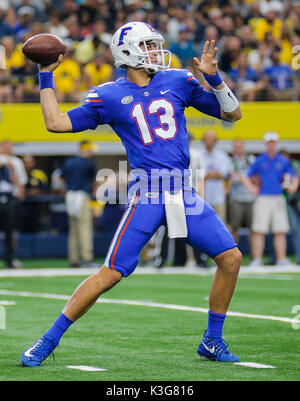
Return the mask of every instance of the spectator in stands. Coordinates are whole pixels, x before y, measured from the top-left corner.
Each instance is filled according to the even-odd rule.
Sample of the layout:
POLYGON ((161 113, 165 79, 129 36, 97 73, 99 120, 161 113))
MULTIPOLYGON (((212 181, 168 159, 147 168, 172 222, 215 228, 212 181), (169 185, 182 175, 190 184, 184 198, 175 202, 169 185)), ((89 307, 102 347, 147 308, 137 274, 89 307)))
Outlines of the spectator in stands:
POLYGON ((219 28, 220 30, 220 37, 224 40, 235 35, 235 32, 236 28, 234 27, 233 20, 231 17, 232 16, 224 16, 221 21, 220 24, 219 28))
POLYGON ((13 144, 10 140, 6 140, 1 143, 1 155, 2 160, 7 160, 11 163, 13 167, 16 180, 15 185, 13 191, 13 195, 21 201, 25 198, 25 186, 28 182, 28 178, 24 166, 23 162, 20 157, 15 156, 13 149, 13 144))
MULTIPOLYGON (((279 45, 281 49, 279 59, 282 64, 290 64, 292 56, 291 50, 295 35, 300 35, 299 20, 299 7, 296 2, 265 1, 261 2, 244 0, 226 1, 201 1, 199 5, 185 1, 179 4, 167 1, 125 2, 107 2, 75 0, 54 1, 26 0, 0 0, 0 38, 9 36, 14 39, 14 58, 9 57, 8 70, 0 72, 0 102, 21 101, 23 82, 19 82, 21 89, 14 94, 9 86, 11 69, 18 69, 24 66, 21 49, 23 41, 35 34, 48 31, 61 37, 74 44, 75 58, 83 68, 94 59, 97 54, 104 55, 107 63, 113 65, 111 58, 107 57, 107 48, 111 39, 111 33, 127 20, 137 19, 151 24, 163 32, 166 39, 166 47, 171 48, 174 55, 173 67, 192 67, 191 61, 193 56, 200 53, 205 39, 217 39, 219 67, 224 74, 224 80, 230 70, 237 68, 238 57, 241 52, 249 54, 248 65, 259 74, 269 66, 269 49, 279 45)), ((291 85, 284 87, 273 87, 266 70, 265 82, 270 90, 268 99, 263 91, 256 93, 263 96, 262 100, 292 100, 296 99, 296 89, 293 97, 290 96, 291 85)), ((244 98, 249 101, 253 96, 253 91, 247 91, 244 98)), ((122 75, 119 70, 114 68, 114 79, 122 75)), ((282 69, 279 76, 289 73, 282 69)), ((290 80, 287 76, 284 86, 290 80)), ((62 95, 62 101, 69 99, 62 95)), ((36 101, 34 96, 28 100, 36 101)), ((255 98, 260 100, 260 96, 255 98)))
POLYGON ((78 1, 70 0, 62 0, 64 1, 60 1, 61 15, 61 20, 63 21, 69 18, 70 16, 77 15, 78 10, 79 6, 79 2, 78 1))
POLYGON ((291 65, 293 55, 292 42, 293 31, 292 30, 288 23, 284 23, 282 26, 281 35, 279 44, 281 49, 280 55, 280 59, 281 63, 291 65))
POLYGON ((70 41, 76 43, 78 42, 79 43, 84 40, 84 38, 80 30, 80 26, 78 24, 78 19, 76 14, 72 15, 70 15, 64 22, 64 24, 68 30, 68 37, 67 35, 66 41, 70 41))
POLYGON ((174 9, 172 15, 169 19, 168 24, 168 33, 167 38, 168 38, 173 42, 178 42, 179 38, 179 31, 182 26, 184 26, 185 21, 187 17, 187 12, 185 8, 186 7, 180 7, 177 5, 174 9))
POLYGON ((253 68, 259 74, 266 69, 266 68, 271 66, 272 62, 270 58, 270 50, 267 45, 266 42, 259 42, 257 48, 254 49, 249 52, 248 57, 248 63, 249 67, 253 68))
POLYGON ((25 58, 23 52, 22 54, 21 44, 19 43, 17 44, 12 36, 6 36, 2 38, 1 43, 3 47, 4 45, 5 50, 6 60, 6 67, 7 69, 16 68, 20 67, 24 65, 25 58))
POLYGON ((1 46, 3 46, 5 53, 5 69, 0 69, 0 104, 5 102, 9 103, 13 101, 13 88, 11 84, 11 72, 12 66, 17 65, 22 65, 24 59, 22 54, 21 61, 17 54, 16 56, 15 47, 15 42, 12 36, 3 36, 0 42, 1 46))
POLYGON ((235 36, 231 36, 224 41, 221 52, 220 53, 219 66, 222 72, 228 73, 234 66, 234 62, 236 62, 237 58, 239 55, 241 51, 241 41, 239 37, 235 36))
POLYGON ((170 46, 170 51, 178 56, 182 63, 183 67, 185 67, 189 66, 192 62, 193 57, 197 57, 197 53, 193 42, 190 37, 191 37, 191 33, 187 27, 188 26, 184 25, 180 27, 178 35, 178 40, 177 42, 173 42, 170 46))
MULTIPOLYGON (((209 9, 207 13, 208 20, 209 24, 211 24, 215 26, 220 32, 221 28, 223 15, 222 11, 219 9, 217 3, 216 6, 209 9)), ((200 11, 201 13, 201 10, 200 11)))
POLYGON ((295 57, 292 62, 292 66, 294 70, 295 78, 295 89, 297 93, 297 99, 300 99, 300 60, 299 56, 300 52, 300 36, 294 36, 292 40, 292 45, 295 50, 296 48, 296 53, 293 54, 294 58, 295 57))
POLYGON ((222 48, 222 46, 221 42, 219 40, 219 35, 218 30, 214 25, 208 25, 205 27, 203 39, 200 41, 198 46, 197 47, 197 52, 198 54, 202 54, 204 45, 207 40, 209 41, 214 40, 216 41, 216 46, 218 47, 218 51, 217 56, 218 58, 222 48))
POLYGON ((0 145, 0 231, 4 232, 5 236, 5 260, 7 268, 13 268, 14 251, 13 240, 14 219, 15 209, 14 211, 13 191, 14 187, 17 183, 15 174, 14 167, 7 155, 3 154, 3 142, 0 145))
MULTIPOLYGON (((13 186, 12 197, 11 204, 12 202, 13 235, 13 244, 12 246, 14 250, 17 248, 18 238, 18 232, 20 231, 21 225, 20 221, 21 215, 20 211, 22 202, 25 196, 25 186, 28 182, 28 178, 25 169, 22 159, 16 156, 14 153, 13 143, 9 140, 5 140, 5 141, 1 143, 1 157, 2 162, 6 162, 8 160, 13 167, 15 179, 15 182, 13 186)), ((12 261, 12 267, 17 268, 22 267, 20 260, 14 257, 12 261)))
POLYGON ((78 11, 77 12, 79 25, 81 26, 85 26, 87 27, 92 25, 96 20, 98 15, 97 12, 97 2, 93 1, 77 1, 77 3, 79 3, 78 11))
POLYGON ((88 90, 92 86, 96 86, 103 83, 113 80, 113 72, 114 74, 113 67, 107 63, 104 56, 100 54, 97 54, 94 60, 87 64, 83 69, 83 77, 85 85, 85 89, 88 90))
POLYGON ((293 87, 293 81, 294 77, 292 68, 288 64, 280 63, 280 56, 281 48, 278 46, 276 46, 271 53, 271 57, 272 65, 266 68, 263 73, 264 78, 268 93, 269 100, 293 100, 295 95, 295 91, 293 87))
POLYGON ((80 98, 80 77, 81 75, 80 66, 74 56, 74 49, 69 46, 68 51, 63 63, 54 71, 55 83, 55 90, 57 98, 59 102, 78 102, 80 98))
POLYGON ((217 147, 217 137, 215 131, 206 131, 203 136, 203 143, 204 145, 201 149, 201 157, 204 168, 204 183, 205 181, 204 193, 206 201, 213 207, 220 218, 226 223, 226 199, 224 185, 224 181, 227 180, 232 170, 232 165, 230 159, 224 150, 222 150, 217 147))
POLYGON ((41 169, 36 167, 37 164, 34 156, 28 154, 23 157, 24 166, 28 177, 28 181, 26 185, 26 196, 37 196, 42 195, 46 193, 48 189, 48 178, 45 172, 41 169))
POLYGON ((0 2, 0 39, 5 36, 11 36, 13 33, 13 31, 10 25, 5 20, 9 9, 8 6, 8 4, 2 0, 0 2))
POLYGON ((282 1, 276 0, 261 0, 260 2, 259 0, 260 13, 264 16, 270 11, 275 11, 279 13, 281 13, 283 10, 284 6, 282 1))
POLYGON ((259 79, 257 71, 248 65, 248 55, 244 52, 239 54, 237 61, 237 67, 229 69, 228 76, 231 81, 230 87, 237 95, 241 99, 245 101, 253 101, 257 99, 257 94, 263 90, 265 86, 264 81, 259 79))
POLYGON ((70 267, 79 267, 81 264, 85 266, 94 266, 93 239, 93 219, 90 204, 91 196, 94 191, 94 186, 96 174, 96 168, 94 163, 91 159, 96 149, 94 145, 88 141, 84 141, 80 143, 80 150, 78 156, 67 158, 62 168, 61 175, 66 184, 66 206, 69 217, 69 224, 68 255, 70 267))
POLYGON ((95 35, 99 38, 100 38, 101 42, 109 46, 111 41, 112 35, 113 34, 108 33, 107 30, 107 26, 105 21, 101 18, 98 18, 93 25, 93 31, 91 35, 90 36, 91 38, 94 34, 95 35))
POLYGON ((69 30, 67 28, 60 20, 61 16, 61 12, 58 10, 54 10, 51 14, 47 26, 49 33, 57 36, 63 39, 67 38, 69 34, 69 30))
POLYGON ((12 82, 15 90, 14 95, 14 100, 17 102, 35 102, 39 101, 40 95, 38 75, 38 69, 37 64, 30 61, 30 60, 26 58, 23 66, 16 68, 12 68, 12 82))
POLYGON ((11 81, 11 74, 9 69, 3 70, 5 69, 0 69, 0 104, 3 103, 11 103, 13 100, 13 89, 10 83, 11 81))
POLYGON ((239 12, 245 20, 248 17, 249 13, 249 3, 245 0, 236 0, 231 3, 233 3, 232 5, 233 11, 239 12))
POLYGON ((258 266, 263 264, 263 255, 265 244, 265 235, 271 230, 274 236, 274 245, 276 257, 276 264, 284 266, 290 264, 286 256, 286 234, 289 230, 289 226, 286 203, 283 193, 283 181, 285 174, 289 174, 290 178, 288 186, 284 189, 290 194, 294 194, 298 188, 299 182, 289 161, 277 151, 279 138, 277 132, 267 132, 264 136, 264 140, 266 152, 258 156, 248 171, 248 176, 241 176, 242 181, 256 198, 253 207, 252 236, 252 251, 253 259, 250 266, 258 266), (258 176, 261 185, 254 184, 250 179, 254 176, 258 176))
POLYGON ((33 7, 29 6, 23 6, 18 9, 17 14, 18 22, 14 28, 14 34, 18 40, 22 40, 23 37, 30 32, 31 26, 35 18, 35 11, 33 7))
POLYGON ((85 64, 89 63, 90 62, 94 59, 97 54, 102 54, 103 50, 104 52, 105 45, 97 35, 93 35, 92 37, 89 37, 82 41, 76 46, 75 55, 76 60, 80 63, 85 64))
POLYGON ((240 139, 236 139, 233 144, 233 151, 232 160, 233 170, 230 175, 227 186, 228 197, 229 199, 229 206, 228 210, 229 214, 229 222, 235 242, 238 243, 239 239, 239 229, 243 227, 244 228, 251 229, 252 217, 252 208, 254 197, 241 181, 240 175, 245 176, 254 161, 254 156, 246 154, 244 141, 240 139))
MULTIPOLYGON (((257 41, 264 41, 267 34, 271 34, 274 38, 274 39, 279 40, 281 35, 282 24, 282 20, 277 12, 273 10, 269 10, 264 17, 259 16, 253 20, 252 18, 248 20, 249 25, 252 27, 256 35, 257 41)), ((259 3, 261 2, 256 2, 259 3)))
POLYGON ((236 31, 241 40, 241 45, 244 53, 249 54, 253 49, 257 48, 258 43, 254 32, 252 28, 248 25, 241 25, 236 31))

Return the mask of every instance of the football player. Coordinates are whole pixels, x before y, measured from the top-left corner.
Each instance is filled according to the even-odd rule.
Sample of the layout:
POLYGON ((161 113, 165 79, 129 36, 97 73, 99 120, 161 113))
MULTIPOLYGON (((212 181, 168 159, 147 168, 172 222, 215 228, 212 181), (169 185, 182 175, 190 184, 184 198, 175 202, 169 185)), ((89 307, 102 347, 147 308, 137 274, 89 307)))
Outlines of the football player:
POLYGON ((241 110, 237 99, 218 73, 215 41, 206 42, 200 59, 194 58, 195 68, 202 74, 212 88, 212 92, 205 91, 190 71, 169 68, 170 52, 163 49, 164 38, 151 26, 143 22, 129 22, 119 28, 111 40, 111 50, 117 67, 126 68, 127 77, 91 88, 83 104, 61 114, 53 87, 53 71, 63 60, 62 54, 56 63, 45 67, 39 66, 41 105, 46 128, 52 132, 78 132, 95 128, 100 124, 109 124, 120 138, 125 148, 132 171, 142 171, 139 178, 142 183, 146 183, 146 190, 136 189, 137 178, 133 175, 130 185, 128 205, 110 246, 103 267, 79 285, 49 330, 35 343, 21 354, 22 366, 39 366, 54 350, 69 326, 86 313, 101 295, 116 285, 123 278, 133 273, 138 263, 139 253, 161 224, 168 224, 168 229, 175 229, 175 235, 184 237, 188 243, 206 253, 215 260, 217 268, 210 292, 209 301, 208 324, 198 350, 200 357, 223 362, 240 360, 228 350, 228 345, 223 339, 223 325, 236 283, 241 261, 241 255, 230 233, 211 207, 198 196, 193 189, 185 185, 186 173, 189 169, 189 148, 184 109, 190 106, 209 116, 228 121, 235 121, 241 118, 241 110), (159 171, 159 176, 168 176, 174 171, 183 179, 175 180, 171 191, 166 191, 153 171, 159 171), (178 204, 183 205, 184 215, 176 215, 176 208, 168 207, 163 197, 179 193, 178 204), (144 202, 149 183, 156 180, 156 202, 144 202), (186 192, 186 196, 182 196, 182 190, 186 192))

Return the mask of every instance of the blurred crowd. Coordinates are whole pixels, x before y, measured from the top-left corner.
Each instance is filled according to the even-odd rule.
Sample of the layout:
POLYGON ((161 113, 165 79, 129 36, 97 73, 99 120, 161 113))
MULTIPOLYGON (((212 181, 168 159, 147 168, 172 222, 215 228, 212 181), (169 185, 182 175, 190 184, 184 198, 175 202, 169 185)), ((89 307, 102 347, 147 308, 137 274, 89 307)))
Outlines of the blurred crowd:
POLYGON ((265 0, 261 1, 245 0, 193 0, 63 0, 0 0, 0 45, 5 48, 6 58, 6 69, 0 70, 0 102, 34 102, 39 100, 39 92, 37 66, 22 55, 22 45, 30 37, 36 34, 48 32, 59 36, 66 42, 68 49, 64 62, 55 72, 55 83, 58 100, 62 102, 77 102, 82 100, 90 86, 97 85, 122 76, 124 71, 115 69, 109 48, 112 35, 117 28, 128 21, 144 21, 151 24, 161 32, 166 41, 166 46, 172 53, 172 67, 193 69, 192 60, 194 56, 200 56, 205 41, 215 39, 219 50, 217 55, 220 69, 224 79, 241 100, 247 101, 284 100, 297 100, 300 95, 300 75, 297 64, 293 60, 300 45, 300 0, 265 0))

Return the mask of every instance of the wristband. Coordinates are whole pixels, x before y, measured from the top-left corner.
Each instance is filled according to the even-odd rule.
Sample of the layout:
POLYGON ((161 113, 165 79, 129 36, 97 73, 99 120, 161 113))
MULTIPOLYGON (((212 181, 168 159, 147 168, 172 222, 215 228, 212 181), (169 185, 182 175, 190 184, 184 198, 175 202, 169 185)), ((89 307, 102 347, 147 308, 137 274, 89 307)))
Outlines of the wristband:
POLYGON ((203 74, 203 75, 205 79, 208 83, 210 86, 215 87, 221 84, 223 81, 218 71, 215 75, 209 75, 203 74))
POLYGON ((40 72, 39 74, 40 90, 48 88, 54 89, 53 74, 52 72, 40 72))

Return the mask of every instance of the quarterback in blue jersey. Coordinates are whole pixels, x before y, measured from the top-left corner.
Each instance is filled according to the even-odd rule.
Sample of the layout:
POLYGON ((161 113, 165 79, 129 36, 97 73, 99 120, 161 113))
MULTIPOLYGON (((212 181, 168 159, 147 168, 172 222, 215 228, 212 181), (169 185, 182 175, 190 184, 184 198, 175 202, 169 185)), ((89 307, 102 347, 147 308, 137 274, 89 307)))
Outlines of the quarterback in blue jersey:
POLYGON ((66 330, 92 306, 100 296, 134 271, 137 265, 140 251, 161 224, 166 224, 175 237, 182 237, 190 244, 214 258, 217 268, 210 292, 208 318, 208 324, 197 352, 203 358, 223 362, 236 362, 240 359, 228 350, 228 345, 223 339, 223 325, 236 283, 241 261, 241 255, 230 233, 211 207, 198 196, 185 182, 185 176, 190 164, 184 109, 192 106, 201 112, 219 119, 235 121, 242 117, 238 101, 219 75, 216 58, 217 49, 214 41, 206 42, 200 59, 194 58, 195 68, 202 74, 212 88, 212 92, 205 91, 190 71, 170 69, 166 62, 171 56, 168 51, 163 49, 163 37, 151 26, 142 22, 129 22, 118 29, 112 38, 111 49, 117 67, 126 68, 127 77, 91 88, 83 104, 62 114, 59 108, 53 88, 53 71, 63 60, 63 55, 52 65, 40 68, 41 105, 46 127, 50 132, 77 132, 95 128, 100 124, 109 124, 120 138, 126 150, 132 171, 140 171, 140 181, 152 185, 157 178, 153 171, 159 171, 158 177, 168 176, 175 171, 180 180, 174 180, 172 188, 166 189, 158 178, 156 202, 143 202, 141 185, 137 190, 135 179, 131 183, 128 205, 109 248, 105 262, 101 269, 81 283, 49 330, 35 343, 21 354, 22 366, 39 366, 54 351, 66 330), (176 202, 165 202, 175 196, 176 202), (202 205, 198 210, 194 204, 202 205))

